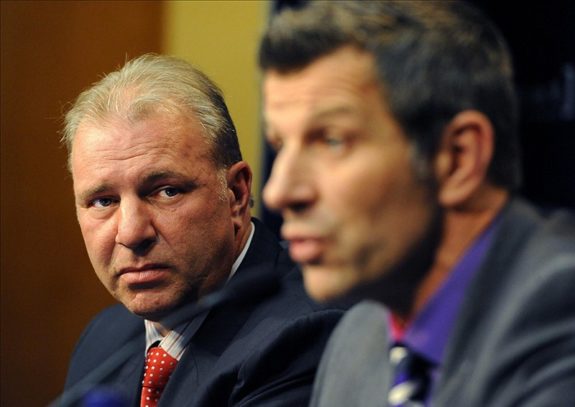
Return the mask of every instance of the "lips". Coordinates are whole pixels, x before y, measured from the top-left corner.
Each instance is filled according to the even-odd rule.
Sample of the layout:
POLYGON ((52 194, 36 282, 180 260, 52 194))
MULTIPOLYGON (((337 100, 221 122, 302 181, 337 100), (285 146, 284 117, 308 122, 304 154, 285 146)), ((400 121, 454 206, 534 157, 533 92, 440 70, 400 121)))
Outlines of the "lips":
POLYGON ((118 274, 118 278, 127 284, 132 286, 143 285, 149 286, 158 284, 164 281, 169 270, 168 266, 161 264, 150 264, 139 267, 130 267, 122 268, 118 274))
POLYGON ((288 239, 290 243, 289 248, 290 255, 294 261, 304 264, 315 263, 319 262, 321 259, 325 249, 325 244, 323 240, 318 238, 296 238, 288 239))

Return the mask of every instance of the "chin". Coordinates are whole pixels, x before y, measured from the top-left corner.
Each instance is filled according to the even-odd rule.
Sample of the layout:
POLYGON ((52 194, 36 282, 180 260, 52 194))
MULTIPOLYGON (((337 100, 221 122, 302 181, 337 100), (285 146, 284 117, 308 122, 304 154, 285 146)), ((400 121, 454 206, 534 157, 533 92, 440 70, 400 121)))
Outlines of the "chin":
POLYGON ((312 266, 307 266, 303 268, 304 282, 305 288, 309 296, 316 301, 323 303, 334 301, 344 297, 351 288, 351 286, 342 278, 346 272, 332 268, 312 266))
POLYGON ((169 315, 172 309, 130 309, 131 312, 140 317, 153 322, 160 322, 161 320, 169 315))
POLYGON ((170 314, 177 306, 171 302, 163 303, 157 300, 150 298, 147 299, 141 298, 124 304, 132 313, 145 319, 156 322, 170 314))

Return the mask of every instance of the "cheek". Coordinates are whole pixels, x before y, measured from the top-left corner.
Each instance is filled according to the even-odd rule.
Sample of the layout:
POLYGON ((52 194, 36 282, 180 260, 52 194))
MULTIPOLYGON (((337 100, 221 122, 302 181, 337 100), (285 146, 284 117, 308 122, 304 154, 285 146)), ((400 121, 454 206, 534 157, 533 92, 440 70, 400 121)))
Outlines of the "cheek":
POLYGON ((176 245, 180 247, 179 251, 189 251, 194 252, 195 256, 199 256, 206 255, 214 250, 216 246, 225 242, 229 236, 233 235, 233 226, 231 220, 229 207, 224 203, 219 200, 208 202, 200 207, 191 207, 177 215, 173 214, 162 221, 165 226, 163 232, 164 237, 172 246, 176 245))
POLYGON ((344 174, 339 180, 336 186, 332 189, 332 204, 333 212, 339 215, 342 226, 345 222, 350 232, 363 235, 364 240, 367 236, 374 233, 377 226, 386 219, 390 202, 390 197, 393 193, 393 182, 388 179, 384 178, 375 179, 367 174, 351 177, 350 174, 344 174))
POLYGON ((345 293, 358 282, 359 276, 354 269, 343 267, 334 268, 328 267, 324 268, 315 266, 311 267, 308 266, 303 268, 304 283, 307 293, 315 300, 321 302, 327 301, 339 297, 345 293))
MULTIPOLYGON (((354 187, 338 190, 340 199, 335 201, 341 216, 339 225, 343 239, 340 243, 341 249, 347 253, 359 274, 372 275, 381 273, 402 256, 406 246, 410 246, 428 220, 429 211, 426 206, 422 187, 410 178, 409 173, 404 171, 392 176, 387 169, 379 169, 381 176, 369 178, 368 173, 362 178, 354 183, 347 179, 347 184, 354 187)), ((378 173, 372 170, 370 174, 378 173)))
POLYGON ((84 219, 79 219, 80 227, 88 255, 93 265, 98 272, 98 266, 102 266, 109 263, 115 243, 115 234, 111 225, 98 222, 91 221, 84 219))

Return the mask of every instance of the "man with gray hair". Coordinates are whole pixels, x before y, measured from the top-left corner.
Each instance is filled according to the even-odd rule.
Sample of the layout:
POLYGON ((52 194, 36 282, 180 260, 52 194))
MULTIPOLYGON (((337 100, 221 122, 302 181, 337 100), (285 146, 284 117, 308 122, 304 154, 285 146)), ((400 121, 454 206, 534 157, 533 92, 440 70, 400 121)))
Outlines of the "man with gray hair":
POLYGON ((566 211, 545 215, 516 195, 520 183, 516 104, 510 55, 500 33, 481 14, 462 1, 312 1, 298 9, 284 11, 271 21, 260 46, 260 63, 264 76, 264 115, 267 139, 277 152, 270 178, 264 189, 264 203, 283 214, 282 234, 290 243, 290 256, 302 265, 306 289, 312 297, 323 302, 346 296, 364 300, 348 312, 335 330, 322 359, 311 405, 325 407, 418 406, 427 405, 447 407, 575 406, 575 217, 566 211))
POLYGON ((327 337, 341 314, 340 310, 322 308, 308 299, 302 286, 300 274, 272 234, 260 222, 250 216, 252 172, 241 157, 236 131, 220 91, 208 78, 185 61, 165 56, 145 55, 126 63, 122 69, 111 73, 80 95, 66 116, 63 140, 68 149, 78 219, 91 263, 104 286, 120 303, 102 312, 89 325, 78 344, 71 361, 63 402, 71 404, 111 387, 127 405, 216 406, 290 406, 307 404, 315 371, 327 337), (271 279, 281 282, 278 295, 265 297, 257 283, 271 279), (192 307, 188 314, 183 311, 204 300, 219 307, 192 307), (253 283, 233 286, 235 282, 249 277, 253 283), (130 344, 134 352, 118 350, 130 344), (223 301, 237 295, 235 302, 223 301), (234 287, 242 287, 242 292, 234 292, 234 287))

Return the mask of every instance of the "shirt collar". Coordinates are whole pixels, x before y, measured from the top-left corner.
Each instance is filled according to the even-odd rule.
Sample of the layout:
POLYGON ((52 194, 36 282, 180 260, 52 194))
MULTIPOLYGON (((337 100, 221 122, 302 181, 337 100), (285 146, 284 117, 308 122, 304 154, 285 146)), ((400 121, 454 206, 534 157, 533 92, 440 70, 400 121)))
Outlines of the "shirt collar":
POLYGON ((251 245, 252 240, 255 232, 255 226, 253 222, 250 222, 250 233, 245 245, 238 257, 236 259, 232 266, 232 268, 229 276, 227 281, 229 281, 231 278, 235 273, 239 267, 241 263, 245 257, 248 250, 251 245))

